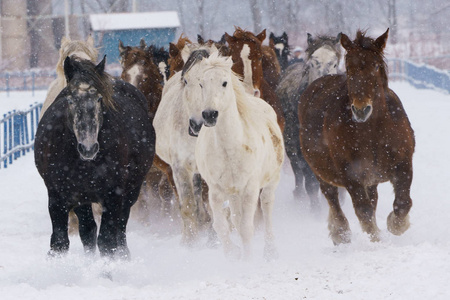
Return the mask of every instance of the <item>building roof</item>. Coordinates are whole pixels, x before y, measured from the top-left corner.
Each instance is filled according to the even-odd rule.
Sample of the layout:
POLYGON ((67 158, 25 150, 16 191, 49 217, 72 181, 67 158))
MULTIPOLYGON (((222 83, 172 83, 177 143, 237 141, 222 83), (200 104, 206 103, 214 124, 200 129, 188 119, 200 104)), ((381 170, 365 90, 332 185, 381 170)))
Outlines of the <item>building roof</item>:
POLYGON ((134 29, 163 28, 175 28, 180 26, 180 22, 176 11, 163 11, 161 12, 129 13, 92 14, 89 16, 92 28, 95 31, 119 30, 134 29))

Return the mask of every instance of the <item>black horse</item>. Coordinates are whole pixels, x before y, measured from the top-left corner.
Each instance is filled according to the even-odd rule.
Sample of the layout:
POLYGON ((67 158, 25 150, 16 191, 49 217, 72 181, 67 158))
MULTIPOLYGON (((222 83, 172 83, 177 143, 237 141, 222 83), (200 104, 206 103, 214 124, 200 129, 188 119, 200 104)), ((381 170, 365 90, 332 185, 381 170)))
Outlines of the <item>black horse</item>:
POLYGON ((64 63, 64 70, 68 85, 58 96, 43 116, 38 126, 35 142, 35 164, 47 187, 49 200, 49 209, 52 225, 52 231, 49 255, 57 255, 67 252, 69 247, 68 230, 68 213, 73 208, 79 220, 80 237, 86 253, 94 253, 97 243, 101 256, 112 256, 129 257, 129 252, 126 240, 126 228, 131 206, 136 202, 142 182, 152 163, 155 151, 155 133, 147 109, 146 98, 133 85, 112 78, 104 71, 105 57, 97 66, 88 61, 75 61, 67 57, 64 63), (97 242, 97 226, 94 220, 91 205, 94 201, 103 205, 102 218, 97 242))
POLYGON ((270 47, 274 49, 278 60, 279 61, 282 73, 287 69, 289 64, 290 48, 287 35, 285 31, 280 37, 275 36, 273 32, 271 32, 269 38, 269 43, 270 47))

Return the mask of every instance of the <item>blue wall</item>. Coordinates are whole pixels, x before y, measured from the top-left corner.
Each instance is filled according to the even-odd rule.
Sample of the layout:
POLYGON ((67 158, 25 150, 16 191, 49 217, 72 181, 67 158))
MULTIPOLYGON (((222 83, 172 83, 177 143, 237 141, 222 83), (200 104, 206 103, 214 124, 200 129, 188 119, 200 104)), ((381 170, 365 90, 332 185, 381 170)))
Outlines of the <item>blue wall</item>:
POLYGON ((122 30, 113 31, 95 32, 94 35, 97 47, 100 47, 99 56, 99 61, 106 53, 107 57, 107 63, 110 64, 119 62, 119 49, 118 51, 119 40, 121 40, 125 46, 139 46, 140 41, 143 37, 147 44, 148 45, 154 45, 158 47, 164 47, 168 51, 169 43, 175 41, 175 36, 176 28, 159 28, 157 29, 144 29, 122 30))

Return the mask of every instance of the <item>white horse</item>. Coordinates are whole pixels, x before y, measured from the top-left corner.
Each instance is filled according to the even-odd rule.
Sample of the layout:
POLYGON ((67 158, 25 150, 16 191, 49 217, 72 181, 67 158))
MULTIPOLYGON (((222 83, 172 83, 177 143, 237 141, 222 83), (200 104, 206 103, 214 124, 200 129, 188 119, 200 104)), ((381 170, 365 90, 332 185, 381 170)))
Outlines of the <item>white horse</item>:
POLYGON ((245 92, 244 85, 232 71, 232 59, 213 53, 209 58, 205 58, 193 67, 185 76, 186 84, 201 87, 202 97, 197 97, 187 105, 190 116, 191 132, 201 127, 196 144, 195 156, 200 173, 209 186, 209 200, 213 213, 213 226, 224 247, 225 255, 238 258, 242 255, 240 248, 231 241, 229 224, 224 206, 228 200, 233 226, 237 229, 242 241, 244 258, 251 258, 251 242, 254 230, 254 216, 260 199, 265 228, 265 239, 264 258, 269 259, 276 257, 276 251, 272 229, 272 212, 275 196, 275 191, 279 181, 284 157, 284 144, 276 114, 272 107, 264 101, 245 92))
POLYGON ((40 113, 40 119, 51 104, 52 104, 56 97, 67 85, 66 79, 64 75, 63 64, 65 59, 69 56, 76 59, 83 59, 92 61, 95 63, 98 57, 98 50, 94 46, 94 41, 91 35, 86 39, 86 42, 78 40, 71 40, 65 37, 62 38, 61 46, 59 52, 60 56, 56 68, 57 78, 50 84, 44 104, 40 113))
MULTIPOLYGON (((201 88, 193 86, 188 89, 183 78, 189 71, 188 69, 198 61, 196 59, 188 60, 189 53, 199 49, 185 46, 183 50, 183 59, 186 64, 183 72, 179 72, 172 76, 164 86, 161 101, 155 115, 153 122, 157 138, 156 141, 156 152, 159 157, 171 166, 176 187, 179 195, 181 216, 183 220, 182 243, 187 246, 191 246, 197 242, 199 229, 200 225, 207 223, 209 216, 200 194, 196 192, 196 186, 194 182, 196 175, 199 175, 195 158, 195 148, 197 136, 188 133, 189 123, 189 116, 187 113, 186 104, 201 97, 201 88)), ((202 47, 203 51, 209 52, 210 48, 202 47)))

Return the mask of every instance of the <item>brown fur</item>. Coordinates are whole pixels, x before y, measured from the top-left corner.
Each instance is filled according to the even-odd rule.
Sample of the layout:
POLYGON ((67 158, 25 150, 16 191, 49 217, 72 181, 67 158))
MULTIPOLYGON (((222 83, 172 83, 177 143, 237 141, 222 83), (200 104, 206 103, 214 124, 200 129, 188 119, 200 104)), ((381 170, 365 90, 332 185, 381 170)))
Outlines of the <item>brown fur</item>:
POLYGON ((298 109, 300 122, 300 138, 304 156, 319 180, 321 188, 330 205, 329 224, 330 235, 335 244, 350 242, 350 231, 348 222, 340 206, 337 193, 337 186, 344 186, 351 196, 356 214, 364 231, 370 235, 372 241, 379 241, 379 230, 376 223, 376 208, 378 199, 377 185, 388 180, 393 184, 395 194, 394 209, 388 217, 388 228, 393 234, 400 235, 409 228, 409 213, 412 203, 410 196, 410 188, 412 180, 412 158, 415 146, 414 133, 401 102, 395 93, 388 88, 387 72, 383 54, 388 32, 375 40, 366 37, 364 32, 358 32, 356 40, 352 41, 343 33, 341 43, 347 51, 346 60, 347 74, 324 76, 310 84, 301 97, 298 109), (350 105, 363 109, 373 105, 372 112, 365 121, 356 122, 350 105))
POLYGON ((185 46, 188 45, 192 44, 192 43, 188 38, 183 36, 183 34, 182 33, 176 44, 170 43, 169 48, 169 54, 170 56, 168 61, 170 68, 170 76, 169 78, 173 76, 176 72, 181 71, 184 65, 184 63, 182 55, 182 51, 185 46))

